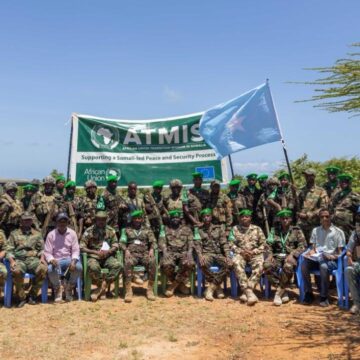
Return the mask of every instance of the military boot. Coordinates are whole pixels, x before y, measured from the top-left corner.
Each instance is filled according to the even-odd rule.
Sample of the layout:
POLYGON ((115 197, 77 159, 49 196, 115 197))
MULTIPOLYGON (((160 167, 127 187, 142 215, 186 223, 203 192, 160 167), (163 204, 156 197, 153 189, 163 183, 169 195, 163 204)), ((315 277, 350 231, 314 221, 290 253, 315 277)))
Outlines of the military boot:
POLYGON ((217 286, 211 283, 209 283, 209 284, 205 291, 204 295, 206 300, 208 301, 212 301, 214 300, 213 293, 214 295, 214 291, 216 287, 217 286))
POLYGON ((247 301, 247 297, 245 292, 245 288, 241 288, 241 293, 243 294, 241 294, 239 299, 240 299, 241 302, 246 303, 247 301))
POLYGON ((73 298, 74 285, 70 284, 71 283, 66 282, 64 286, 65 288, 65 300, 66 302, 70 302, 74 299, 73 298))
POLYGON ((97 301, 99 297, 99 295, 101 292, 102 283, 101 281, 96 283, 96 287, 94 291, 92 292, 91 296, 91 300, 93 301, 97 301))
POLYGON ((146 295, 147 299, 151 301, 155 301, 156 298, 155 297, 153 290, 154 282, 152 281, 148 281, 148 285, 146 295))
POLYGON ((245 291, 245 292, 247 299, 247 305, 251 306, 258 302, 258 300, 257 296, 256 296, 251 288, 247 288, 245 291))
POLYGON ((222 288, 221 285, 218 285, 215 292, 217 298, 219 299, 223 299, 225 296, 222 288))
POLYGON ((184 283, 180 283, 179 287, 179 291, 184 295, 188 295, 190 294, 190 290, 189 287, 187 287, 184 283))
POLYGON ((124 301, 127 303, 131 303, 132 301, 133 294, 131 281, 126 281, 125 286, 125 297, 124 301))
POLYGON ((282 304, 282 296, 284 293, 284 289, 280 287, 278 287, 275 294, 273 302, 275 306, 281 306, 282 304))
POLYGON ((289 302, 290 300, 288 292, 284 289, 284 292, 281 298, 282 299, 282 303, 284 304, 289 302))
POLYGON ((133 274, 132 282, 133 282, 138 285, 143 285, 144 281, 141 278, 139 274, 135 274, 134 276, 133 274))
POLYGON ((103 280, 101 285, 101 289, 99 295, 98 294, 98 299, 104 299, 106 298, 106 294, 108 286, 108 283, 104 280, 103 280))
POLYGON ((179 285, 180 284, 176 281, 173 281, 166 291, 164 295, 167 297, 171 297, 173 296, 176 289, 179 285))

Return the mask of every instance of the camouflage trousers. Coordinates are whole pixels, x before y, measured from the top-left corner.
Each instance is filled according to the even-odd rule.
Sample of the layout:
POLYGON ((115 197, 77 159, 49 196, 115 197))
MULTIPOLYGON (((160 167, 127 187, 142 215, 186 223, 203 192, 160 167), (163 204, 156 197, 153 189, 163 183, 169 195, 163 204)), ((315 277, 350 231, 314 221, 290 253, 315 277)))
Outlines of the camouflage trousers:
POLYGON ((149 281, 155 281, 155 274, 157 270, 156 267, 156 261, 155 256, 150 258, 147 250, 144 252, 132 252, 128 258, 125 255, 124 264, 124 268, 125 282, 131 281, 133 274, 133 266, 141 265, 144 266, 148 274, 149 281))
POLYGON ((168 252, 166 257, 162 258, 160 263, 161 267, 161 271, 167 276, 168 280, 172 281, 176 280, 179 283, 187 283, 190 273, 194 267, 195 264, 193 259, 189 260, 187 256, 187 252, 168 252), (176 267, 178 267, 177 272, 176 267))
POLYGON ((33 297, 36 297, 40 288, 41 288, 43 282, 46 277, 47 271, 47 265, 41 263, 40 259, 35 257, 29 257, 24 260, 20 260, 16 259, 16 267, 12 270, 12 275, 15 286, 16 292, 21 301, 25 298, 25 294, 23 286, 24 284, 24 278, 25 272, 36 276, 32 282, 32 286, 29 295, 33 297))
POLYGON ((264 271, 268 278, 271 284, 277 287, 285 288, 289 286, 291 280, 294 272, 294 265, 284 260, 278 259, 272 259, 274 260, 269 259, 265 260, 263 265, 264 271))
POLYGON ((222 283, 226 275, 228 275, 230 270, 226 260, 225 256, 219 254, 203 253, 202 255, 205 259, 205 265, 200 268, 204 274, 207 281, 214 284, 219 285, 222 283), (211 266, 219 266, 219 272, 211 272, 211 266))
POLYGON ((88 270, 92 282, 97 284, 101 284, 104 275, 104 279, 108 282, 112 282, 120 274, 121 268, 121 263, 115 256, 111 256, 106 259, 101 259, 101 260, 93 258, 89 258, 87 262, 88 270), (109 269, 108 273, 104 274, 103 275, 101 271, 103 269, 109 269))
POLYGON ((235 274, 240 286, 241 290, 248 288, 254 289, 256 285, 260 280, 262 274, 263 268, 263 255, 257 255, 253 256, 250 260, 245 260, 240 254, 236 254, 233 259, 233 267, 235 274), (251 268, 251 273, 249 277, 247 276, 246 269, 249 265, 251 268))
POLYGON ((6 266, 2 263, 0 263, 0 287, 3 287, 7 277, 8 272, 7 271, 6 266))

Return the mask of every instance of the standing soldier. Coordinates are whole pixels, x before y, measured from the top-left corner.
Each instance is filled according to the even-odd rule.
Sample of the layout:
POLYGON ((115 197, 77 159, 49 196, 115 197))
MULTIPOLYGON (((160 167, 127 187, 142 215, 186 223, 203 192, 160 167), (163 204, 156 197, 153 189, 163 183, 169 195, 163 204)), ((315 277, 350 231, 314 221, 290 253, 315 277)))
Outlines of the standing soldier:
POLYGON ((264 263, 264 271, 271 283, 277 288, 274 300, 274 305, 279 306, 284 303, 289 302, 289 297, 287 291, 300 255, 306 248, 306 241, 303 233, 298 226, 291 226, 292 218, 292 211, 284 208, 275 215, 280 219, 281 227, 272 230, 267 239, 267 245, 268 255, 264 263))
POLYGON ((320 209, 324 208, 328 208, 329 204, 329 200, 326 191, 322 188, 315 185, 316 170, 309 168, 303 172, 305 178, 306 184, 300 191, 298 195, 299 208, 298 213, 298 225, 302 230, 308 243, 309 242, 312 229, 318 225, 320 220, 318 213, 320 209))
POLYGON ((212 224, 212 209, 207 208, 201 211, 201 214, 203 225, 194 236, 194 245, 195 249, 201 269, 205 275, 208 286, 205 291, 204 295, 206 300, 210 301, 214 301, 214 292, 218 299, 224 298, 224 294, 221 286, 224 279, 228 273, 232 263, 230 256, 229 244, 227 240, 225 231, 221 226, 212 224), (210 267, 214 265, 219 267, 219 272, 211 272, 210 267))
MULTIPOLYGON (((80 230, 82 226, 84 230, 88 228, 94 224, 95 220, 95 215, 97 211, 97 205, 98 201, 97 192, 97 186, 96 182, 92 180, 87 180, 85 186, 86 196, 82 199, 81 208, 82 215, 80 221, 83 220, 83 226, 80 222, 80 230)), ((103 208, 99 210, 104 210, 103 208)))
POLYGON ((246 176, 248 184, 241 192, 244 197, 245 197, 248 209, 255 213, 256 209, 257 203, 261 194, 261 192, 256 186, 257 178, 257 174, 255 173, 251 173, 246 176))
POLYGON ((262 195, 265 191, 266 192, 267 185, 267 181, 269 177, 267 174, 261 174, 257 176, 257 181, 259 185, 259 189, 262 195))
POLYGON ((150 191, 144 194, 144 200, 146 213, 152 230, 157 240, 158 239, 161 227, 163 224, 162 220, 162 216, 164 213, 164 207, 162 193, 164 182, 160 180, 156 180, 153 184, 153 190, 150 194, 150 191))
POLYGON ((7 243, 5 234, 2 229, 1 231, 0 229, 0 297, 5 282, 7 278, 7 270, 5 265, 3 262, 4 257, 5 259, 6 251, 6 243, 7 243))
POLYGON ((33 219, 30 213, 25 212, 21 216, 20 227, 12 232, 8 240, 6 248, 6 256, 10 263, 10 267, 14 281, 16 292, 19 299, 18 307, 22 307, 26 302, 24 287, 24 277, 25 273, 29 273, 35 275, 35 277, 32 281, 32 285, 28 297, 28 303, 32 305, 36 304, 36 300, 37 294, 46 276, 47 270, 47 266, 41 259, 44 248, 44 243, 43 238, 40 232, 32 227, 33 219))
POLYGON ((23 196, 20 201, 21 201, 22 205, 24 211, 30 211, 30 206, 32 198, 35 193, 35 187, 31 184, 25 184, 27 185, 23 186, 23 196))
POLYGON ((194 186, 193 187, 189 189, 189 193, 196 197, 200 202, 201 203, 201 207, 202 208, 198 209, 198 213, 204 208, 207 206, 209 199, 209 191, 205 189, 202 187, 203 179, 203 174, 198 172, 196 172, 192 174, 194 186))
POLYGON ((98 211, 95 216, 95 223, 86 230, 83 235, 80 242, 80 251, 88 254, 88 258, 87 262, 89 275, 93 283, 95 283, 96 287, 95 291, 91 294, 91 300, 96 301, 106 295, 106 290, 118 276, 121 270, 121 264, 115 255, 119 247, 115 230, 108 225, 107 224, 107 213, 103 211, 98 211), (103 275, 101 271, 103 268, 108 269, 108 273, 103 275))
POLYGON ((281 209, 288 209, 292 211, 294 217, 294 214, 295 216, 297 201, 296 190, 293 184, 290 183, 290 177, 289 173, 283 171, 279 174, 278 178, 280 182, 280 185, 277 192, 277 195, 280 201, 281 209))
POLYGON ((220 193, 220 183, 217 179, 211 182, 211 189, 209 202, 209 206, 212 210, 212 223, 216 225, 220 225, 227 234, 230 230, 233 221, 232 216, 232 207, 231 200, 224 194, 220 193))
POLYGON ((253 305, 259 300, 253 291, 256 285, 260 280, 262 273, 264 256, 265 242, 266 240, 263 232, 260 227, 251 224, 252 211, 248 209, 244 209, 239 212, 239 224, 233 227, 229 237, 230 243, 230 249, 235 254, 233 258, 234 271, 242 292, 241 301, 245 302, 249 305, 253 305), (246 270, 246 266, 251 266, 251 274, 249 278, 247 277, 246 270))
POLYGON ((5 192, 1 195, 0 200, 0 227, 5 233, 6 237, 8 237, 12 231, 18 228, 21 214, 23 211, 21 202, 16 198, 16 196, 18 189, 16 182, 7 182, 3 187, 5 192))
POLYGON ((120 246, 124 253, 124 265, 125 287, 125 302, 131 302, 133 297, 131 282, 133 275, 133 266, 139 265, 143 265, 148 273, 149 280, 146 295, 147 299, 151 301, 155 300, 153 289, 156 271, 156 261, 155 256, 156 240, 154 235, 150 228, 143 226, 143 212, 140 210, 136 210, 131 213, 131 222, 130 226, 122 230, 120 241, 120 246))
POLYGON ((329 166, 324 169, 327 171, 327 179, 328 179, 322 186, 326 191, 329 198, 330 199, 336 192, 340 190, 338 178, 337 179, 339 172, 340 174, 340 168, 336 166, 329 166))
POLYGON ((169 211, 170 221, 169 225, 165 226, 164 231, 160 233, 159 242, 159 248, 163 255, 161 262, 161 268, 167 277, 167 279, 171 281, 171 284, 165 292, 165 296, 169 297, 173 296, 175 289, 179 287, 180 292, 184 294, 189 294, 189 290, 186 285, 191 271, 194 265, 194 262, 192 254, 193 248, 193 232, 189 226, 181 223, 181 213, 178 209, 169 211), (175 276, 175 269, 178 265, 178 269, 175 276))
POLYGON ((239 192, 240 182, 242 182, 238 179, 232 179, 229 184, 230 191, 226 194, 231 201, 232 205, 232 215, 233 221, 232 225, 234 226, 234 225, 238 224, 237 219, 237 215, 239 211, 247 207, 245 197, 239 192))
POLYGON ((352 175, 344 173, 339 175, 338 177, 340 184, 340 190, 335 193, 332 197, 330 201, 330 208, 332 216, 332 223, 344 231, 345 235, 346 242, 348 241, 352 231, 355 229, 355 220, 356 212, 360 203, 360 196, 352 190, 351 185, 352 179, 353 179, 352 175))
POLYGON ((56 190, 55 188, 57 195, 59 195, 60 197, 64 196, 64 192, 66 180, 64 176, 58 176, 55 181, 56 185, 56 190))

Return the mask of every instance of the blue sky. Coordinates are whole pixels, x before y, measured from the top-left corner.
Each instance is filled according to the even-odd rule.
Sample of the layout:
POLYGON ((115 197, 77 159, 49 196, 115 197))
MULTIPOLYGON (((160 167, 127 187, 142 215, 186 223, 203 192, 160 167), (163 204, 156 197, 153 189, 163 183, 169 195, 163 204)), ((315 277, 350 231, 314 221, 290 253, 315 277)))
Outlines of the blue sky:
MULTIPOLYGON (((315 79, 317 75, 302 68, 329 65, 350 51, 348 45, 360 41, 358 19, 360 2, 327 0, 279 1, 151 1, 9 1, 0 2, 0 121, 1 127, 0 148, 0 177, 42 178, 54 168, 65 171, 67 166, 70 126, 67 122, 73 112, 109 117, 134 119, 159 118, 198 112, 235 97, 262 83, 268 77, 291 160, 306 152, 311 159, 321 161, 336 156, 357 156, 360 120, 345 113, 332 114, 313 108, 311 103, 294 103, 295 100, 311 98, 313 87, 286 83, 315 79)), ((270 171, 284 160, 279 142, 236 153, 233 157, 236 173, 245 174, 250 171, 270 171)))

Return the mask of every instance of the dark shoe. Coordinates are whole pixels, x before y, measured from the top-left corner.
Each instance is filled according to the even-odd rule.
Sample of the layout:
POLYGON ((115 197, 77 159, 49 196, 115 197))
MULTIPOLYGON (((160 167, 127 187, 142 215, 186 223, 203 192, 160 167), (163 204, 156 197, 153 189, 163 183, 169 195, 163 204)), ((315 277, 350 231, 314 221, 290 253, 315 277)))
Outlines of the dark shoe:
POLYGON ((29 296, 28 299, 27 303, 30 305, 36 305, 36 303, 37 303, 35 298, 31 296, 29 296))
POLYGON ((24 300, 19 300, 18 305, 17 303, 17 308, 22 308, 26 303, 26 299, 22 299, 24 300))
POLYGON ((314 297, 312 293, 306 293, 304 297, 304 299, 303 304, 306 305, 311 305, 314 300, 314 297))
POLYGON ((320 300, 320 306, 323 307, 327 307, 329 306, 329 302, 327 298, 325 297, 321 297, 320 300))

